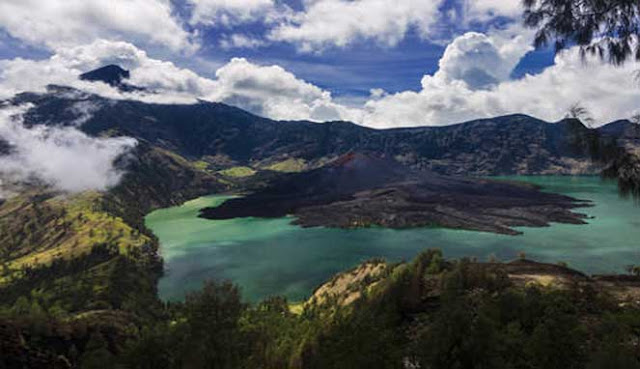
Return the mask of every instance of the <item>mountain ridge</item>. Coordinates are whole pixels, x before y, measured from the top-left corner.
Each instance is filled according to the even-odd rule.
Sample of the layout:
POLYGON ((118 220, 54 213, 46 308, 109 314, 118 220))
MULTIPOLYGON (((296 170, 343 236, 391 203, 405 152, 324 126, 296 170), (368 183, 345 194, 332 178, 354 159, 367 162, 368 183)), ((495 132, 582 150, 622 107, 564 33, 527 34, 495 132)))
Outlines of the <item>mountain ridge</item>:
POLYGON ((222 103, 200 102, 193 104, 152 104, 129 100, 113 100, 90 94, 76 96, 54 92, 41 94, 23 93, 11 100, 13 104, 31 103, 35 105, 25 116, 26 124, 63 124, 72 118, 73 105, 81 103, 95 104, 96 108, 92 116, 79 128, 92 136, 115 130, 120 134, 140 139, 198 160, 205 158, 211 168, 217 170, 235 166, 264 166, 291 158, 303 159, 311 168, 351 151, 375 152, 395 158, 399 161, 416 169, 432 170, 444 174, 472 175, 535 174, 597 174, 601 168, 593 164, 585 147, 573 147, 572 137, 584 138, 590 132, 585 126, 566 120, 553 124, 521 114, 475 120, 442 127, 421 127, 378 130, 343 121, 316 123, 305 121, 274 121, 222 103), (212 157, 228 162, 228 167, 212 157))

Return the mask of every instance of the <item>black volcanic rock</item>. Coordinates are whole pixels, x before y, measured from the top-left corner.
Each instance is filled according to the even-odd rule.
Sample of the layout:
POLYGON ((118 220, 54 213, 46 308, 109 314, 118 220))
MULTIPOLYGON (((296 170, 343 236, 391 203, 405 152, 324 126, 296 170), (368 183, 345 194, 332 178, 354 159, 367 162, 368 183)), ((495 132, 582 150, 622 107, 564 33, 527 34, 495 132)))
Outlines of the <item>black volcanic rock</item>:
POLYGON ((124 92, 141 91, 145 89, 123 82, 130 78, 130 72, 117 65, 108 65, 103 67, 90 71, 80 75, 79 78, 83 80, 96 82, 97 81, 106 83, 124 92))
POLYGON ((545 193, 530 185, 509 183, 480 179, 467 179, 444 176, 427 172, 414 172, 389 159, 381 159, 362 154, 350 153, 322 168, 288 176, 277 181, 267 188, 244 197, 229 200, 218 207, 202 209, 201 216, 210 219, 228 219, 240 217, 280 217, 293 214, 296 218, 295 223, 307 227, 319 226, 349 228, 376 226, 399 228, 426 226, 437 226, 511 234, 519 234, 511 227, 522 226, 545 226, 552 222, 583 224, 584 215, 573 213, 571 209, 589 204, 563 195, 545 193))
POLYGON ((80 80, 95 81, 100 81, 108 84, 112 86, 119 86, 123 80, 130 78, 130 72, 116 65, 108 65, 103 67, 96 69, 80 75, 80 80))

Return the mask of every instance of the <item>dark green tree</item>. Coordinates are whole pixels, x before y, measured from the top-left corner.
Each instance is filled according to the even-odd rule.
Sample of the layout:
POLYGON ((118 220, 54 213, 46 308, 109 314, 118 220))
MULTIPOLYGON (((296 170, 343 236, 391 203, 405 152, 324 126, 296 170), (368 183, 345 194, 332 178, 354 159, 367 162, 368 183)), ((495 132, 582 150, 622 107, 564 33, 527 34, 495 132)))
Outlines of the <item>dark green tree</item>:
POLYGON ((538 29, 534 43, 539 47, 553 42, 556 51, 575 45, 579 46, 583 56, 587 54, 594 54, 618 66, 630 58, 640 61, 640 3, 636 0, 524 0, 525 11, 524 18, 526 26, 538 29))
POLYGON ((80 358, 80 368, 85 369, 112 369, 115 365, 115 361, 113 355, 108 349, 108 345, 103 335, 99 332, 95 332, 90 335, 89 340, 86 345, 83 353, 80 358))
POLYGON ((206 282, 202 290, 187 295, 184 306, 184 319, 186 320, 184 332, 185 336, 182 342, 181 353, 178 361, 181 368, 240 369, 247 358, 247 344, 240 330, 239 321, 247 306, 241 302, 240 292, 237 287, 227 281, 225 282, 206 282))

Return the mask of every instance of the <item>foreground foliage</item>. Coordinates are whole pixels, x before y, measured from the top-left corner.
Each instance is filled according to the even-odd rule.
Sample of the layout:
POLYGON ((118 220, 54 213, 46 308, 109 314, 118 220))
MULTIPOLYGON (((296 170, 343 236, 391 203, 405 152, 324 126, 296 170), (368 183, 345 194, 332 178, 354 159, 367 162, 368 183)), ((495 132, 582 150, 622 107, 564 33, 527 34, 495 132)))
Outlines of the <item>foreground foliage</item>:
POLYGON ((637 344, 640 333, 640 310, 634 306, 622 306, 611 296, 580 282, 563 288, 516 284, 499 264, 483 264, 465 260, 445 262, 438 251, 427 251, 408 264, 390 265, 375 277, 360 279, 346 290, 351 294, 357 289, 360 297, 349 303, 337 296, 307 302, 300 314, 292 313, 285 298, 270 298, 256 305, 245 304, 237 287, 228 282, 207 282, 200 291, 189 294, 185 302, 162 305, 154 317, 128 316, 118 308, 72 316, 48 306, 41 306, 36 298, 19 298, 14 304, 3 309, 0 330, 2 352, 12 352, 10 336, 18 335, 27 342, 22 348, 27 354, 3 355, 0 368, 37 367, 34 357, 58 367, 105 368, 405 368, 640 368, 640 351, 637 344))
POLYGON ((621 64, 630 59, 640 60, 640 48, 638 42, 640 35, 640 21, 638 16, 640 12, 640 3, 635 0, 588 0, 584 1, 568 0, 524 0, 524 5, 526 10, 524 17, 526 25, 537 29, 535 43, 538 48, 553 41, 556 51, 578 44, 583 55, 587 53, 595 54, 614 64, 621 64))

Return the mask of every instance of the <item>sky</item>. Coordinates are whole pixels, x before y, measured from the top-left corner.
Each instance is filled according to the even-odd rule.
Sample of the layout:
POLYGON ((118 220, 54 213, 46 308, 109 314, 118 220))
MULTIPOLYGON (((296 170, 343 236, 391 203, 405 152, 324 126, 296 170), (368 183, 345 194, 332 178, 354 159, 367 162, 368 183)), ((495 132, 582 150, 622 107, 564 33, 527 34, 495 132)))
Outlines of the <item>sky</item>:
POLYGON ((617 68, 595 59, 583 61, 573 47, 556 56, 550 49, 533 50, 534 31, 522 27, 520 2, 515 0, 101 0, 1 0, 0 5, 0 100, 23 91, 44 91, 46 84, 64 84, 112 98, 168 103, 196 103, 199 99, 227 103, 273 119, 322 121, 345 120, 373 128, 445 125, 475 119, 522 112, 552 122, 563 118, 571 106, 579 103, 590 111, 598 125, 640 113, 640 87, 631 76, 640 66, 633 61, 617 68), (123 93, 99 82, 77 81, 78 74, 112 63, 131 70, 131 82, 147 90, 123 93))

